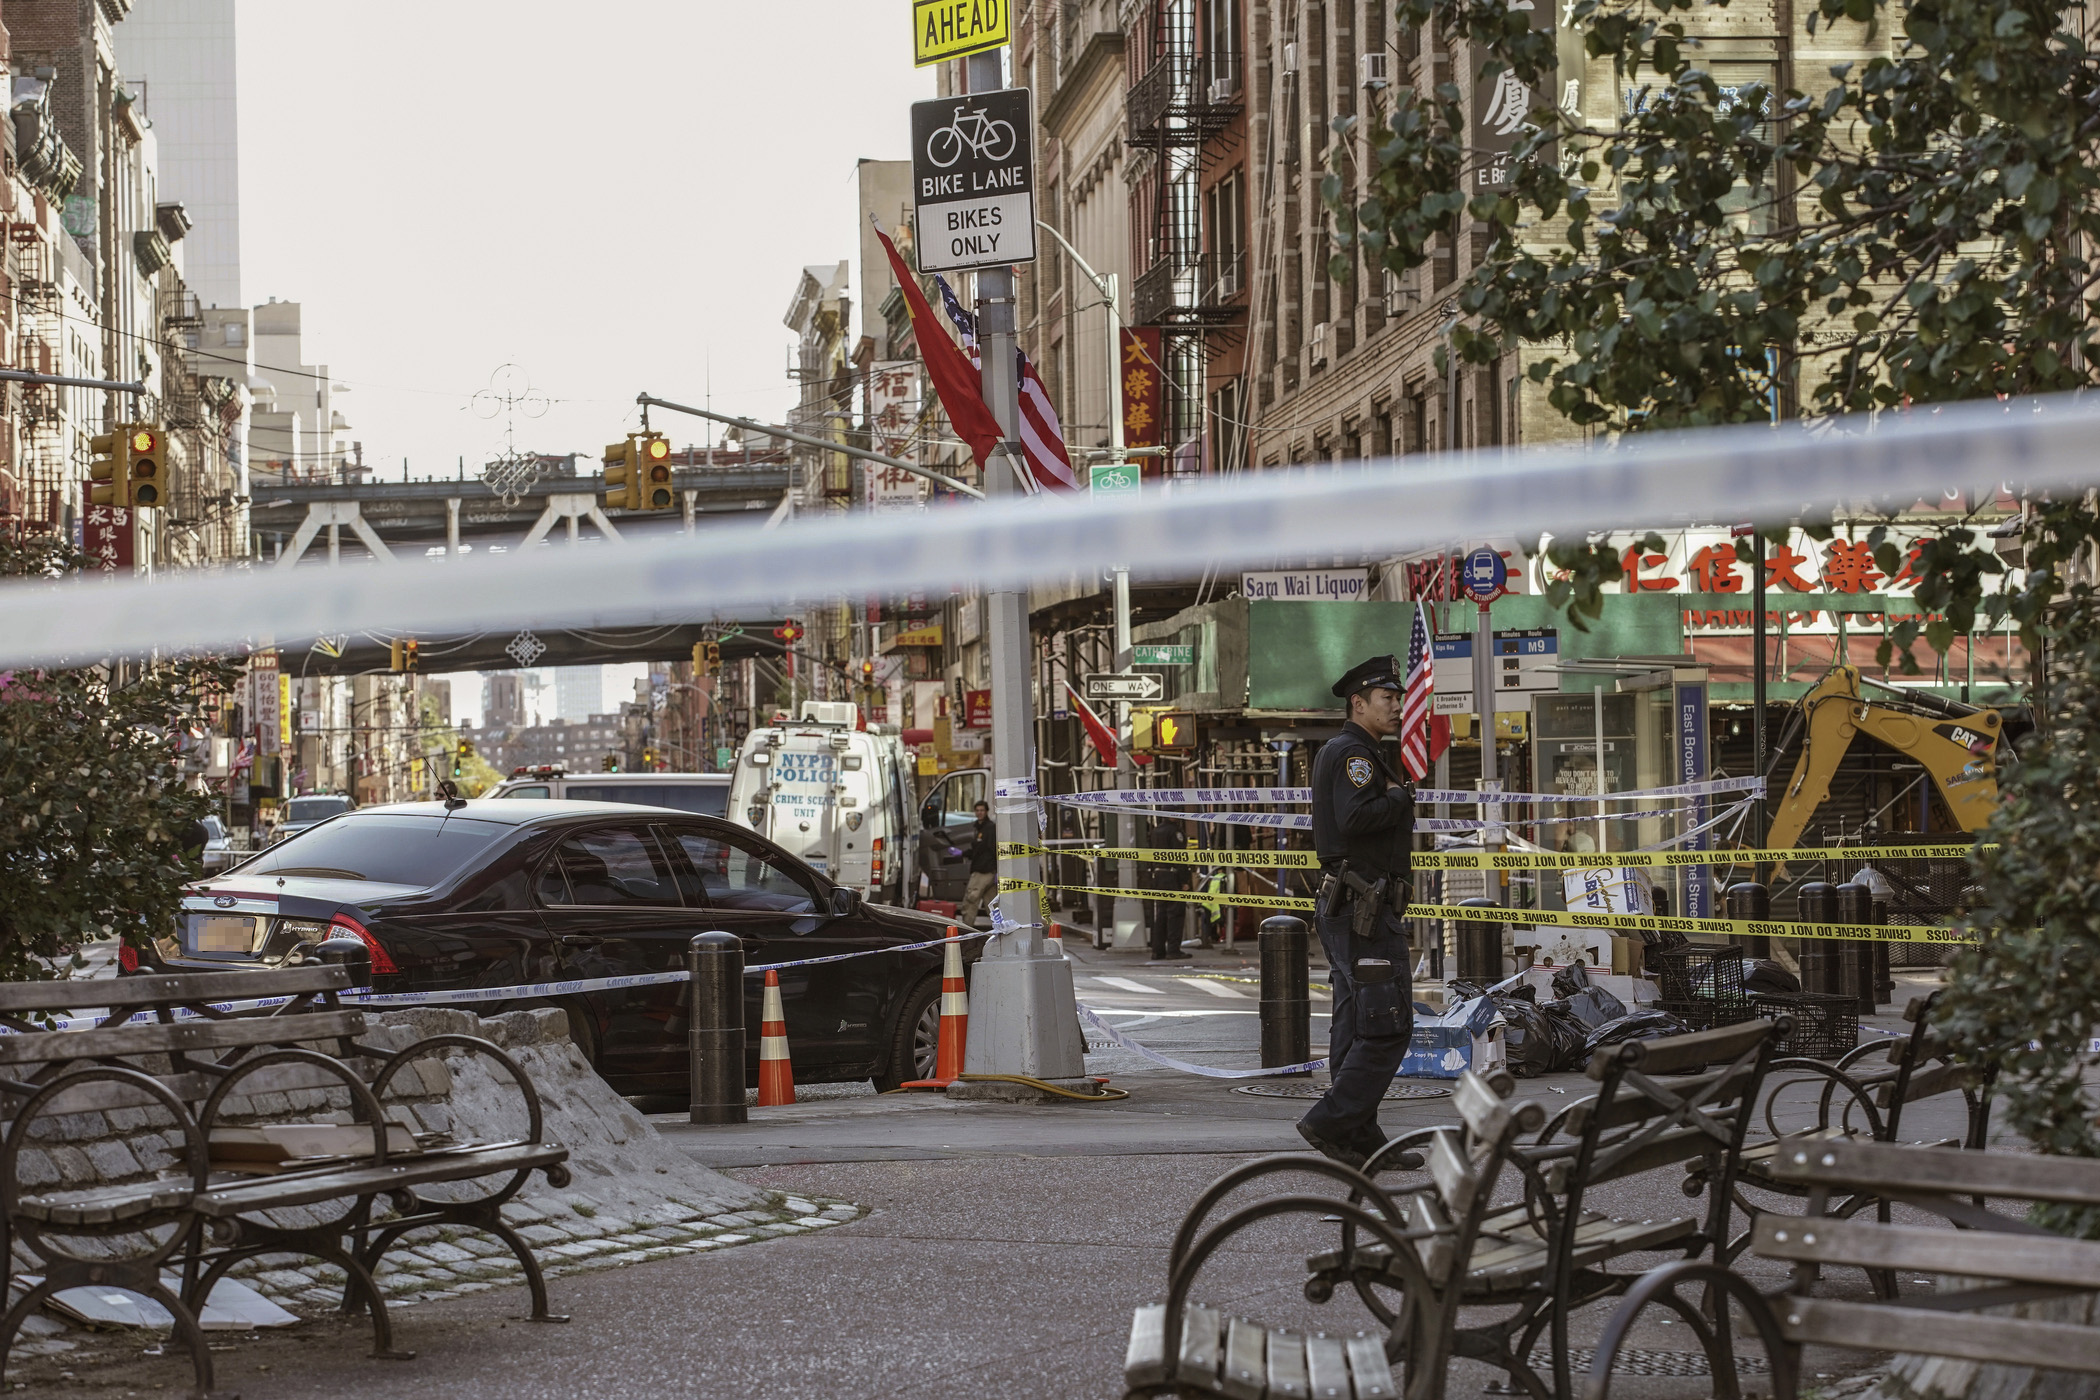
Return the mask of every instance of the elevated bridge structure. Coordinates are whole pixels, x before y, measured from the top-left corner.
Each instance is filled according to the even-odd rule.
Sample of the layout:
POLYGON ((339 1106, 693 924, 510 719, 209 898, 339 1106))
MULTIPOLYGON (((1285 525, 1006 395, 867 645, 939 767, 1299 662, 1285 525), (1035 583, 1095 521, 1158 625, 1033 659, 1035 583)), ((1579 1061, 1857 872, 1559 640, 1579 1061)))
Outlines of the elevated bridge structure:
POLYGON ((779 509, 789 488, 789 466, 784 462, 676 469, 673 480, 682 507, 678 513, 606 513, 601 504, 602 485, 596 476, 542 476, 502 495, 480 478, 399 482, 256 483, 251 487, 250 526, 263 538, 263 558, 278 568, 294 568, 320 545, 330 563, 367 558, 388 562, 414 557, 445 557, 482 550, 497 553, 526 549, 550 538, 619 540, 624 533, 688 529, 713 520, 748 519, 779 509))

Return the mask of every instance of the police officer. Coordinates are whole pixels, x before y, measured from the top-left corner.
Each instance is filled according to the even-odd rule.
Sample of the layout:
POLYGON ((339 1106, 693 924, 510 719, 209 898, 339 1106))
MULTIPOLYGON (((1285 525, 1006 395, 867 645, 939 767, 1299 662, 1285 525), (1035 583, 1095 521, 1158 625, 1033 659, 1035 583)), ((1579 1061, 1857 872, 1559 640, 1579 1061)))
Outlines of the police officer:
MULTIPOLYGON (((1296 1126, 1307 1142, 1326 1156, 1359 1168, 1385 1141, 1376 1113, 1403 1060, 1411 1036, 1413 1013, 1409 959, 1403 917, 1409 898, 1413 791, 1390 770, 1378 742, 1399 730, 1403 681, 1398 658, 1387 654, 1363 661, 1331 688, 1345 703, 1348 716, 1339 736, 1320 747, 1312 772, 1313 840, 1323 873, 1316 911, 1316 930, 1329 965, 1333 996, 1330 1030, 1330 1088, 1296 1126)), ((1410 1160, 1390 1163, 1402 1167, 1419 1166, 1420 1158, 1404 1153, 1410 1160)))

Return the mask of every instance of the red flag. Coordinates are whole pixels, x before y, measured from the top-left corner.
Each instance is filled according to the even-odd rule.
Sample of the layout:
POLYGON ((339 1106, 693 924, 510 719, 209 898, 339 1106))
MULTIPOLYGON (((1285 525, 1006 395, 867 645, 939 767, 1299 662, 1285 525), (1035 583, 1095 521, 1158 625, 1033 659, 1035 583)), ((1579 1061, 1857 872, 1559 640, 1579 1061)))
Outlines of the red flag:
POLYGON ((970 446, 977 464, 982 470, 1004 435, 982 397, 977 371, 953 342, 929 306, 914 273, 907 266, 890 238, 877 222, 876 230, 908 306, 921 354, 939 398, 957 435, 970 446))
POLYGON ((1104 765, 1113 767, 1117 760, 1117 737, 1115 731, 1095 714, 1076 689, 1067 680, 1066 688, 1081 720, 1082 724, 1104 765))

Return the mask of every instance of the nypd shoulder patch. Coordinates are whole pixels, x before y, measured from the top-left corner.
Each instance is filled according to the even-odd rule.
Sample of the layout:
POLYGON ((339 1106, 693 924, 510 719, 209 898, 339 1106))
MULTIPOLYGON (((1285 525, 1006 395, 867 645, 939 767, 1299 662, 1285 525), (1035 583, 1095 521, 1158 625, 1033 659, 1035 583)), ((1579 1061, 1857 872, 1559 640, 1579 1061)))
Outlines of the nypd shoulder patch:
POLYGON ((1359 788, 1369 785, 1373 775, 1373 768, 1369 759, 1361 756, 1349 758, 1346 765, 1346 773, 1350 781, 1359 788))

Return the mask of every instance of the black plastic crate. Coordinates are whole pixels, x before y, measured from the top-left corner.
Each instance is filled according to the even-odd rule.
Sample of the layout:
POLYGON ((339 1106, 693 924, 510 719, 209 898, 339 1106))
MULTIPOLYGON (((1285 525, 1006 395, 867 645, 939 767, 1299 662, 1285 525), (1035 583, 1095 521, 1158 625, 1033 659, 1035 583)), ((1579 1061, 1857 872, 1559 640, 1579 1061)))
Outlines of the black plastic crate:
POLYGON ((1733 1006, 1747 1006, 1743 967, 1744 953, 1740 945, 1688 945, 1672 948, 1649 946, 1642 951, 1646 976, 1657 984, 1659 998, 1667 1010, 1672 1004, 1701 1002, 1733 1006))
POLYGON ((1832 1061, 1855 1049, 1860 1041, 1857 999, 1841 995, 1757 993, 1751 999, 1757 1014, 1769 1019, 1784 1014, 1793 1018, 1792 1028, 1776 1044, 1776 1055, 1832 1061))

